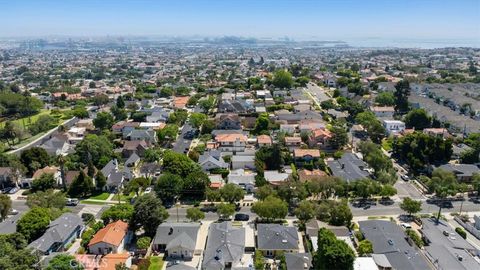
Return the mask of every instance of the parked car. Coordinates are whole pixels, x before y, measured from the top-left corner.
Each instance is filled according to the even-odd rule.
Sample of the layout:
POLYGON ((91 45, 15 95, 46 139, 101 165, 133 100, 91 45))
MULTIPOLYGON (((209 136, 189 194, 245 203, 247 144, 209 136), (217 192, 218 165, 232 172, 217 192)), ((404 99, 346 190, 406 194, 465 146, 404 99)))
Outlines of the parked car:
POLYGON ((8 192, 8 194, 16 194, 14 193, 18 192, 19 188, 15 187, 11 188, 8 192))
POLYGON ((144 194, 148 194, 152 192, 153 188, 151 187, 147 187, 144 192, 144 194))
POLYGON ((11 210, 10 208, 9 215, 16 215, 20 212, 17 210, 12 208, 11 210))
POLYGON ((248 214, 241 213, 237 213, 235 216, 234 220, 237 221, 248 221, 250 218, 248 214))
POLYGON ((405 181, 409 181, 410 179, 408 175, 401 175, 401 179, 405 181))
POLYGON ((67 198, 66 203, 67 206, 74 206, 78 205, 79 201, 78 199, 72 198, 67 198))
POLYGON ((12 188, 13 187, 9 187, 2 189, 1 192, 2 193, 6 194, 9 193, 12 188))

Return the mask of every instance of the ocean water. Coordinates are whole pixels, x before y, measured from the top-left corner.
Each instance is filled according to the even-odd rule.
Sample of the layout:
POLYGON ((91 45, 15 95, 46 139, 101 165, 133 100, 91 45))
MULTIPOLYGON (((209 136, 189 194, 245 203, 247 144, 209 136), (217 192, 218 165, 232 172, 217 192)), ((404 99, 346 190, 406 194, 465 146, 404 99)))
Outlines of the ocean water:
POLYGON ((375 38, 341 39, 349 45, 355 47, 386 47, 409 48, 416 48, 429 49, 451 47, 467 47, 480 48, 480 37, 476 37, 467 39, 432 39, 410 38, 375 38))

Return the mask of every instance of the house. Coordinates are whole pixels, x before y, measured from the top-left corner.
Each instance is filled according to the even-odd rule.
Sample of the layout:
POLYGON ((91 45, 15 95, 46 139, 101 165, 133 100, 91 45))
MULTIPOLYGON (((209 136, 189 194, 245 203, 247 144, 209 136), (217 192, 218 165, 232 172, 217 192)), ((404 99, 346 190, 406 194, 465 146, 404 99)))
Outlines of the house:
POLYGON ((208 236, 202 264, 202 269, 207 270, 219 270, 228 269, 240 262, 245 250, 245 228, 233 226, 231 222, 226 221, 219 223, 212 223, 209 228, 208 236))
POLYGON ((470 182, 472 178, 475 173, 480 174, 480 168, 475 165, 471 164, 445 164, 438 167, 438 168, 443 170, 446 171, 451 172, 456 175, 458 181, 465 182, 470 182))
POLYGON ((293 152, 293 156, 296 162, 301 163, 305 162, 309 162, 317 160, 320 158, 320 150, 316 149, 303 149, 295 148, 293 152))
POLYGON ((275 112, 275 114, 277 118, 277 120, 283 121, 287 121, 287 123, 291 123, 292 124, 297 123, 303 120, 309 120, 322 119, 322 116, 318 112, 310 110, 306 111, 296 112, 298 113, 292 113, 286 110, 280 110, 275 112))
POLYGON ((236 170, 232 170, 228 176, 228 183, 232 183, 237 185, 243 188, 247 193, 251 193, 254 191, 255 187, 255 178, 256 174, 254 173, 247 173, 242 169, 238 169, 236 170))
POLYGON ((378 106, 372 106, 371 108, 370 106, 370 111, 372 111, 374 113, 376 117, 385 118, 393 118, 395 111, 394 107, 390 106, 386 106, 382 107, 378 106))
POLYGON ((297 148, 301 146, 302 145, 302 141, 301 137, 292 137, 286 136, 288 137, 284 137, 285 146, 289 148, 291 150, 295 148, 297 148))
POLYGON ((242 129, 240 117, 239 118, 238 114, 228 113, 230 114, 217 114, 215 118, 216 128, 216 129, 225 130, 237 130, 242 129))
POLYGON ((134 153, 141 157, 143 157, 145 153, 145 152, 149 147, 146 141, 142 140, 132 140, 130 141, 124 141, 124 144, 122 150, 122 156, 125 157, 129 157, 134 153))
POLYGON ((58 185, 62 185, 63 184, 62 181, 60 169, 59 167, 51 166, 46 166, 45 168, 39 169, 35 171, 32 177, 32 179, 36 179, 40 178, 43 174, 52 174, 58 185))
POLYGON ((310 134, 308 138, 308 143, 310 147, 315 147, 327 148, 329 144, 330 139, 334 136, 333 135, 329 130, 325 129, 314 129, 310 134))
POLYGON ((255 169, 255 157, 252 155, 246 155, 248 156, 240 155, 235 155, 231 157, 231 166, 232 170, 241 169, 255 169))
POLYGON ((320 228, 325 228, 334 233, 337 239, 342 240, 348 243, 350 242, 350 230, 345 226, 336 226, 330 225, 324 222, 314 219, 313 219, 305 224, 306 235, 311 242, 313 250, 317 252, 318 246, 318 232, 320 228))
POLYGON ((281 124, 280 127, 280 131, 285 133, 286 134, 293 135, 296 131, 298 125, 294 124, 281 124))
POLYGON ((146 122, 152 123, 165 122, 167 121, 171 112, 171 111, 157 107, 155 107, 160 109, 158 109, 153 111, 151 114, 146 117, 146 122))
POLYGON ((66 135, 64 136, 60 134, 53 137, 42 144, 39 147, 45 149, 48 154, 52 156, 65 155, 67 154, 70 148, 70 144, 68 142, 68 138, 66 135))
POLYGON ((303 182, 307 182, 313 180, 311 179, 315 179, 325 177, 327 176, 327 173, 323 171, 318 169, 310 170, 305 169, 301 169, 297 171, 297 176, 298 174, 299 181, 303 182))
POLYGON ((198 162, 204 171, 210 171, 210 170, 222 168, 227 169, 229 168, 229 164, 225 162, 221 156, 220 152, 216 150, 213 150, 209 151, 205 151, 201 156, 200 154, 198 162))
POLYGON ((431 136, 438 137, 446 139, 447 138, 451 136, 446 128, 425 128, 423 131, 423 133, 428 135, 431 136))
POLYGON ((129 158, 125 161, 125 166, 130 167, 136 168, 139 164, 141 160, 141 159, 136 153, 132 153, 129 158))
POLYGON ((321 129, 325 130, 326 128, 325 124, 321 122, 315 122, 319 120, 307 120, 305 121, 301 121, 299 125, 298 126, 300 133, 305 132, 310 132, 317 129, 321 129))
POLYGON ((340 159, 336 160, 331 160, 327 161, 327 165, 334 176, 339 177, 349 182, 365 178, 371 176, 367 169, 368 165, 362 160, 358 158, 355 154, 351 153, 344 153, 340 159))
MULTIPOLYGON (((348 117, 348 113, 347 112, 339 111, 335 109, 328 109, 327 112, 328 116, 329 115, 335 119, 339 120, 342 119, 346 119, 348 117)), ((319 118, 317 119, 322 119, 320 118, 319 118)))
POLYGON ((290 174, 288 173, 282 173, 277 171, 267 170, 269 171, 264 171, 264 179, 272 185, 278 185, 282 184, 289 178, 290 174))
POLYGON ((284 255, 287 268, 285 269, 290 270, 306 270, 311 269, 312 265, 312 257, 310 254, 306 253, 285 253, 284 255))
POLYGON ((372 243, 374 254, 383 254, 388 262, 388 264, 392 266, 393 269, 418 270, 432 269, 421 252, 417 251, 414 247, 407 242, 406 237, 402 229, 397 224, 384 220, 366 220, 364 221, 359 221, 360 230, 364 237, 372 243))
POLYGON ((153 248, 155 251, 164 252, 167 257, 174 258, 179 258, 189 260, 194 256, 197 241, 197 237, 200 226, 198 223, 163 223, 158 226, 155 237, 153 241, 153 248))
POLYGON ((231 133, 229 134, 222 134, 218 135, 215 137, 215 141, 219 143, 219 149, 223 152, 241 152, 245 151, 247 140, 247 136, 240 134, 231 133))
POLYGON ((257 224, 257 250, 260 250, 266 256, 273 256, 279 252, 298 252, 299 246, 299 237, 298 232, 296 228, 292 226, 286 226, 279 224, 257 224))
POLYGON ((2 189, 6 187, 11 187, 16 185, 17 183, 17 176, 19 173, 19 171, 12 167, 0 167, 0 188, 2 189))
POLYGON ((156 133, 154 130, 147 130, 135 129, 137 130, 133 130, 124 137, 132 141, 141 141, 141 140, 145 141, 150 144, 154 144, 157 142, 157 138, 156 133))
POLYGON ((403 132, 405 129, 405 123, 401 121, 397 120, 383 120, 382 123, 388 135, 394 135, 403 132))
POLYGON ((88 244, 89 253, 101 255, 112 253, 121 253, 124 249, 125 244, 128 243, 129 238, 128 229, 128 223, 119 220, 112 223, 108 224, 103 228, 98 231, 93 237, 88 244))
POLYGON ((112 131, 118 133, 122 133, 122 136, 126 137, 128 134, 134 130, 139 127, 140 123, 136 122, 132 122, 120 121, 112 126, 112 131))
POLYGON ((120 264, 125 264, 126 267, 129 268, 132 266, 132 258, 128 252, 122 253, 111 253, 104 256, 100 256, 92 254, 75 254, 75 260, 79 262, 83 267, 84 270, 116 270, 116 266, 120 264))
POLYGON ((186 106, 190 97, 188 96, 180 96, 178 97, 174 97, 173 102, 173 108, 178 109, 184 109, 186 106))
POLYGON ((461 237, 451 228, 449 224, 441 220, 437 223, 435 219, 429 218, 422 218, 422 226, 421 233, 426 244, 424 248, 425 248, 427 258, 439 269, 480 269, 480 264, 478 256, 478 250, 467 241, 461 237))
POLYGON ((473 150, 473 148, 465 144, 461 143, 459 144, 453 145, 452 148, 453 153, 452 154, 452 159, 460 159, 463 154, 473 150))
POLYGON ((80 171, 66 171, 65 174, 65 178, 66 186, 68 186, 73 183, 74 180, 80 175, 80 171))
POLYGON ((105 188, 107 190, 115 191, 120 187, 122 186, 125 179, 125 176, 123 172, 119 171, 118 161, 115 159, 113 159, 103 167, 101 171, 103 175, 107 178, 107 182, 105 188))
POLYGON ((53 252, 60 252, 64 251, 67 245, 71 243, 77 238, 79 238, 84 228, 82 219, 78 215, 71 213, 65 213, 50 223, 47 229, 43 235, 28 245, 28 247, 33 249, 43 255, 47 255, 53 252))
POLYGON ((253 107, 252 105, 248 103, 244 100, 221 100, 219 103, 218 108, 218 112, 221 113, 241 113, 239 114, 245 113, 252 112, 254 108, 253 107))
POLYGON ((257 143, 258 147, 271 146, 272 144, 272 140, 270 136, 266 135, 260 135, 258 136, 257 137, 257 143))

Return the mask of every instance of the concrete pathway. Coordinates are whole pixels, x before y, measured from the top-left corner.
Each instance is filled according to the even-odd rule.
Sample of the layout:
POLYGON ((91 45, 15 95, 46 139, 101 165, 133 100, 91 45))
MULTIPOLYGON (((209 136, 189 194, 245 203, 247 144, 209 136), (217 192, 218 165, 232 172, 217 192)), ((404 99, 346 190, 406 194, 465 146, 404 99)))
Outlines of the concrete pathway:
POLYGON ((81 241, 81 239, 76 239, 73 243, 71 247, 67 250, 67 253, 71 255, 75 255, 80 247, 81 241))

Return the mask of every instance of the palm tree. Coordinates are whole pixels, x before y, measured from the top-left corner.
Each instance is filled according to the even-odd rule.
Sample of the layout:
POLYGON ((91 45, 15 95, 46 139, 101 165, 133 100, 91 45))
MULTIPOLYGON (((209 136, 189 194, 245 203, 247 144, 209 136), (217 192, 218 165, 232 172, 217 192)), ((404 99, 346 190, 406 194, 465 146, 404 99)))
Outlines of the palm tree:
POLYGON ((65 192, 67 189, 65 175, 65 171, 64 166, 66 161, 64 156, 62 155, 58 155, 56 159, 57 163, 60 165, 60 169, 61 175, 62 185, 65 192))

